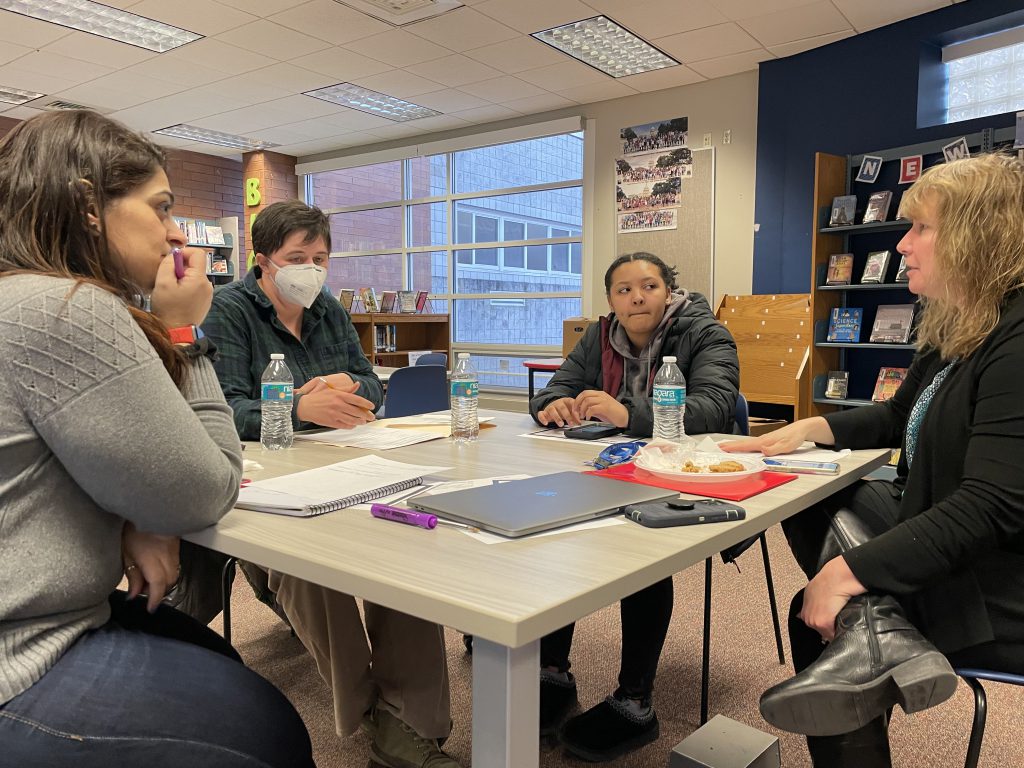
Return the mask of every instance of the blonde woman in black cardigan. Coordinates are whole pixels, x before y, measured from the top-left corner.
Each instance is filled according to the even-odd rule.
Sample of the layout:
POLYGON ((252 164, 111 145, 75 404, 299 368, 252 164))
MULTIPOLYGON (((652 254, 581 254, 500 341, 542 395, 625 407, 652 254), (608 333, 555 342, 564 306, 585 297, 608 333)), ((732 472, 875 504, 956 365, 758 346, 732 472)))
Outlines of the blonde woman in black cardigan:
POLYGON ((815 766, 890 766, 886 715, 897 702, 909 713, 939 704, 953 694, 957 683, 950 664, 1024 673, 1024 462, 1024 253, 1024 162, 995 153, 946 163, 928 170, 904 196, 899 210, 914 223, 897 248, 906 258, 909 289, 920 298, 919 350, 899 391, 887 402, 803 420, 761 437, 731 443, 732 450, 761 450, 766 455, 787 453, 806 440, 840 448, 903 447, 896 482, 863 481, 784 524, 792 550, 811 581, 794 601, 789 620, 796 676, 767 691, 761 698, 761 714, 778 728, 806 734, 815 766))

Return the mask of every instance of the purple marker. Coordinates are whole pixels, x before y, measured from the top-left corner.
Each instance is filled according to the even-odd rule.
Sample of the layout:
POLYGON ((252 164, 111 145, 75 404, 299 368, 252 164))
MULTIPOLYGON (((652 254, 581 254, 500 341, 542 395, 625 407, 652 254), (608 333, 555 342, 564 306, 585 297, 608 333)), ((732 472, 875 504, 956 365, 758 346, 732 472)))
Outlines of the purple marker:
POLYGON ((176 279, 179 280, 183 279, 185 275, 184 256, 183 251, 179 248, 174 248, 171 253, 174 263, 174 271, 176 279))
POLYGON ((437 518, 434 514, 423 513, 384 504, 371 504, 371 513, 374 517, 403 523, 433 530, 437 524, 437 518))

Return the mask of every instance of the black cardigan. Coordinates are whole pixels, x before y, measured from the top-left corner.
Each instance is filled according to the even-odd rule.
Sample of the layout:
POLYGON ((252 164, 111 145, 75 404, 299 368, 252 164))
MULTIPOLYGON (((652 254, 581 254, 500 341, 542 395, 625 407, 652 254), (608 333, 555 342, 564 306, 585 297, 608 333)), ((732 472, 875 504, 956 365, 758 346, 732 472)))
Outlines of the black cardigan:
MULTIPOLYGON (((712 432, 733 432, 739 381, 739 366, 736 346, 729 331, 716 319, 704 297, 696 293, 690 293, 691 303, 679 311, 666 330, 659 356, 675 355, 687 385, 684 425, 688 435, 712 432)), ((574 398, 585 390, 603 391, 603 375, 601 367, 601 352, 600 323, 593 323, 546 386, 530 402, 530 412, 536 421, 538 413, 555 400, 566 397, 574 398)), ((627 433, 634 436, 652 436, 653 418, 650 396, 635 401, 627 396, 620 400, 630 413, 627 433)))
MULTIPOLYGON (((1005 304, 1000 322, 974 354, 954 367, 936 393, 921 424, 912 469, 908 473, 905 448, 899 465, 897 483, 905 483, 898 526, 844 555, 853 572, 867 589, 897 595, 919 627, 944 653, 990 641, 1024 642, 1024 384, 1024 299, 1018 294, 1005 304)), ((886 403, 826 415, 839 449, 902 445, 906 423, 913 404, 945 363, 934 350, 916 356, 899 391, 886 403)))

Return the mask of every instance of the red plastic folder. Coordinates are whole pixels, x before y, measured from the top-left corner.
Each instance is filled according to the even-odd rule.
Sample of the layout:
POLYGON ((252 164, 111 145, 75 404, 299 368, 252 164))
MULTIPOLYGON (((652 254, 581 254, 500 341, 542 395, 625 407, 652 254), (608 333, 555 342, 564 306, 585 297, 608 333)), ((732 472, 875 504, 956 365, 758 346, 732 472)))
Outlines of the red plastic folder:
POLYGON ((712 483, 665 479, 646 472, 631 462, 612 466, 607 469, 598 471, 592 470, 586 473, 672 490, 695 495, 738 501, 743 500, 796 479, 798 475, 765 471, 759 474, 745 477, 733 481, 712 483))

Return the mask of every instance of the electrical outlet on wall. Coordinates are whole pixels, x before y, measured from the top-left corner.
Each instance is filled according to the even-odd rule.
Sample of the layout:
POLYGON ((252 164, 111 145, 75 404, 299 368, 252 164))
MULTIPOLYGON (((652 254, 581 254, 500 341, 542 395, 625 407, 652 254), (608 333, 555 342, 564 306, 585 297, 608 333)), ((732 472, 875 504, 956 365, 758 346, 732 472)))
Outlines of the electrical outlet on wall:
POLYGON ((711 147, 712 145, 713 137, 711 132, 706 132, 703 136, 703 147, 711 147))

